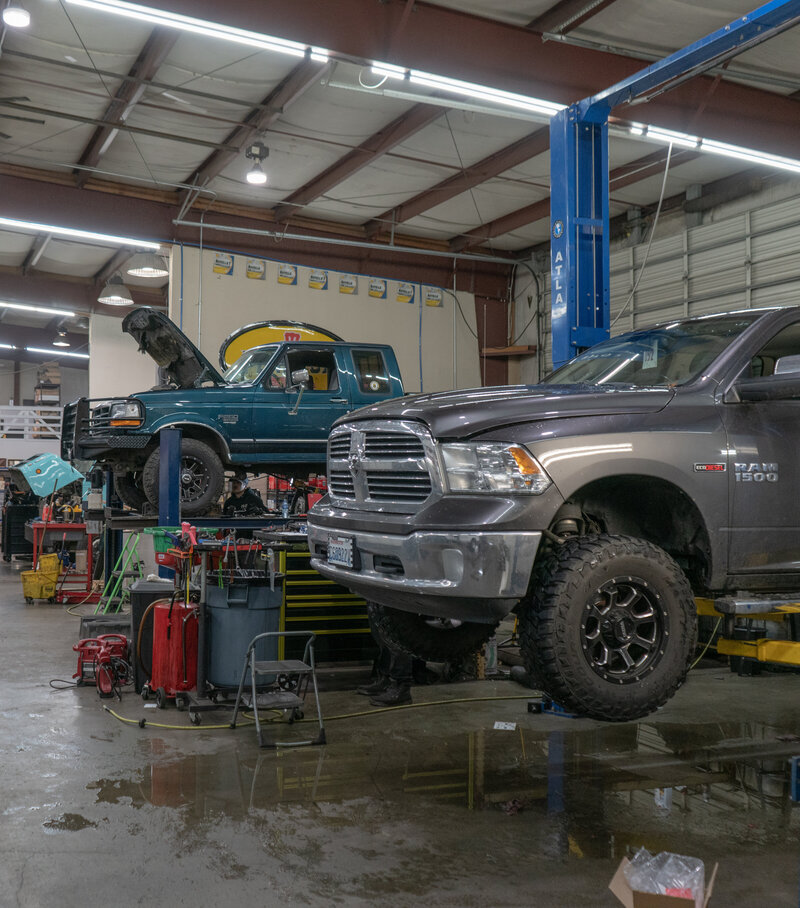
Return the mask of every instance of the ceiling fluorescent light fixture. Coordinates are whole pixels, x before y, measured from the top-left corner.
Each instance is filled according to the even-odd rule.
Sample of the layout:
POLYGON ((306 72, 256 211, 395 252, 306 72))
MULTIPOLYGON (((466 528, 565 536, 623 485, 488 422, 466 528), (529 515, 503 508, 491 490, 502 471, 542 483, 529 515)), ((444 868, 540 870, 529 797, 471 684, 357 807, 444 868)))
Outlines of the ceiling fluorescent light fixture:
POLYGON ((110 245, 120 245, 153 250, 158 250, 162 244, 130 237, 112 235, 59 226, 43 224, 4 217, 0 217, 0 227, 5 227, 9 229, 51 234, 62 237, 98 242, 110 245))
POLYGON ((800 160, 785 157, 744 147, 638 123, 631 123, 626 128, 625 132, 663 144, 673 144, 711 154, 715 154, 740 160, 753 164, 772 167, 800 174, 800 160))
POLYGON ((14 350, 18 348, 14 345, 5 343, 0 343, 0 348, 14 350))
POLYGON ((414 70, 407 70, 395 65, 375 62, 370 69, 373 73, 390 78, 404 80, 413 84, 514 108, 550 117, 566 106, 545 100, 446 77, 414 70))
POLYGON ((175 13, 118 0, 66 0, 69 4, 88 8, 183 31, 297 57, 309 56, 316 60, 327 62, 328 52, 321 48, 313 47, 289 40, 220 24, 175 13))
POLYGON ((787 158, 768 153, 703 138, 701 145, 701 150, 707 152, 746 161, 751 163, 764 165, 793 172, 800 173, 800 160, 787 158))
POLYGON ((26 346, 25 349, 28 352, 38 353, 52 355, 59 358, 64 356, 77 358, 90 359, 89 354, 72 352, 51 348, 41 348, 30 346, 26 346))
POLYGON ((647 131, 647 136, 658 141, 669 145, 669 143, 683 147, 692 148, 698 148, 702 140, 698 137, 669 130, 648 126, 647 131))
POLYGON ((75 317, 76 313, 72 311, 54 308, 37 307, 37 306, 0 301, 0 308, 5 308, 23 311, 36 312, 51 315, 58 315, 66 317, 75 317))

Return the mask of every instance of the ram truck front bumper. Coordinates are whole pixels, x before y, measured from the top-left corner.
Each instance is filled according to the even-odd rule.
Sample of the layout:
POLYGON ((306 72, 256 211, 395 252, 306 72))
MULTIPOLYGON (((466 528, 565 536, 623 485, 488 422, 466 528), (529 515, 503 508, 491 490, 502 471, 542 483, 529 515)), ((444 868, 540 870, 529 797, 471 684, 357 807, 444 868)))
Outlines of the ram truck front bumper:
POLYGON ((400 535, 332 529, 315 523, 312 518, 307 529, 312 567, 324 576, 335 581, 368 600, 399 609, 444 618, 493 623, 505 616, 527 594, 533 565, 542 535, 540 531, 460 532, 421 531, 400 535), (352 551, 352 567, 329 562, 329 549, 352 551))

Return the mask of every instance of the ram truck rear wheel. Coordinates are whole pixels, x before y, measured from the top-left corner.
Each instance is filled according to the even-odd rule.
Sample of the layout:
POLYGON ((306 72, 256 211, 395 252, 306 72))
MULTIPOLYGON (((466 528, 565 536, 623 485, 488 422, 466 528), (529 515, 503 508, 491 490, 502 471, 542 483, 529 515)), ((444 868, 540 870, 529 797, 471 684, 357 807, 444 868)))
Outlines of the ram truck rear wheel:
POLYGON ((453 661, 475 652, 494 634, 497 624, 451 621, 399 610, 374 603, 368 603, 368 612, 371 626, 382 642, 390 648, 425 661, 453 661))
POLYGON ((695 601, 689 584, 678 564, 659 547, 634 537, 601 534, 571 538, 548 553, 535 571, 531 600, 520 608, 520 645, 527 669, 551 699, 573 712, 605 721, 625 721, 643 717, 665 703, 684 682, 696 642, 697 626, 695 601))

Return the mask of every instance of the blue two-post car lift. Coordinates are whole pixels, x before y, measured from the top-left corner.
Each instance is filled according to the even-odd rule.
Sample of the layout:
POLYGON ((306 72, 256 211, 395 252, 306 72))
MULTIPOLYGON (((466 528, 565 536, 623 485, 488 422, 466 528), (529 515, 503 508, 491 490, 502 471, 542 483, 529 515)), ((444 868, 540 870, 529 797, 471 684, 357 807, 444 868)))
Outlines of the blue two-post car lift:
POLYGON ((800 22, 800 0, 774 0, 605 90, 573 104, 556 114, 550 123, 551 171, 551 265, 552 355, 555 368, 582 351, 609 336, 610 304, 608 122, 611 109, 639 98, 660 94, 751 48, 800 22))

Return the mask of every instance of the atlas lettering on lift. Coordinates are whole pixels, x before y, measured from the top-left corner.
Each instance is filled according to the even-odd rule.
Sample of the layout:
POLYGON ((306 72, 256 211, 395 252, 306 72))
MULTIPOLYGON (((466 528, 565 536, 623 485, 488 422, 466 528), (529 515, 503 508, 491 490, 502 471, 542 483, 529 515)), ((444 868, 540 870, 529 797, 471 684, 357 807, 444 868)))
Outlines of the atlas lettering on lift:
POLYGON ((760 463, 734 463, 735 482, 777 482, 779 478, 779 467, 777 463, 760 463))

